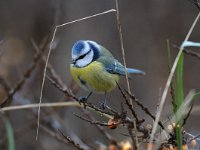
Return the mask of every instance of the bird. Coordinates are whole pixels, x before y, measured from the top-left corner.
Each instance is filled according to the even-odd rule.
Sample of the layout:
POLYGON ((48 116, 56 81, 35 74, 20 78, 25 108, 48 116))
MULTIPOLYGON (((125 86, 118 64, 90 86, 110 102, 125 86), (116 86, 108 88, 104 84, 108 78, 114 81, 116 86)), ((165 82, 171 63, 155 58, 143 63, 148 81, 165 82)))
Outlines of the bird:
POLYGON ((91 93, 104 93, 104 101, 102 104, 102 108, 105 108, 106 105, 107 93, 111 91, 115 88, 119 81, 119 76, 126 76, 126 70, 128 74, 132 73, 134 74, 145 75, 145 72, 138 69, 128 68, 126 69, 118 60, 114 58, 110 51, 106 49, 106 48, 94 41, 88 40, 77 40, 72 47, 71 55, 72 59, 70 66, 70 71, 73 78, 81 88, 89 92, 90 93, 86 96, 79 99, 82 102, 86 102, 88 98, 93 94, 91 93))

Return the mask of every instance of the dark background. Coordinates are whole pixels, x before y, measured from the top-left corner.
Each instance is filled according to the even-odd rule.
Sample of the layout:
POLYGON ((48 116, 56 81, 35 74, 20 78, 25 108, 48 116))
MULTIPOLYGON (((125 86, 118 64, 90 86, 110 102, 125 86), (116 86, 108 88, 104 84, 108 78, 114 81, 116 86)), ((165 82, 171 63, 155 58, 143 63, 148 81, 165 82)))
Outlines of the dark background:
MULTIPOLYGON (((155 114, 159 98, 164 88, 168 75, 168 61, 166 40, 170 39, 170 44, 179 46, 184 39, 199 10, 188 0, 164 0, 160 1, 152 0, 119 0, 120 15, 127 66, 140 69, 146 72, 146 76, 133 76, 130 82, 132 91, 141 102, 146 106, 155 114)), ((115 8, 115 0, 27 0, 15 1, 13 0, 0 0, 0 40, 6 40, 0 47, 0 77, 7 81, 11 88, 23 77, 23 74, 31 63, 34 55, 36 53, 31 42, 31 38, 39 45, 42 43, 43 39, 50 34, 55 26, 67 22, 115 8)), ((71 57, 71 48, 74 42, 80 39, 84 39, 93 40, 110 50, 114 56, 122 62, 122 56, 120 48, 120 42, 117 27, 116 14, 114 12, 65 26, 58 29, 55 38, 54 46, 50 58, 51 63, 66 85, 70 85, 72 78, 69 72, 69 65, 71 57)), ((44 150, 65 149, 72 148, 58 142, 41 129, 40 129, 38 141, 35 141, 36 129, 36 117, 31 110, 20 110, 6 113, 10 120, 13 127, 16 132, 15 137, 16 149, 23 150, 30 149, 44 150)), ((65 133, 69 135, 73 135, 92 145, 97 141, 108 144, 104 137, 91 125, 74 117, 73 112, 80 114, 82 113, 75 108, 59 108, 50 112, 48 109, 42 109, 42 115, 47 122, 54 123, 55 127, 62 128, 65 133), (62 119, 62 124, 57 120, 62 119)), ((20 91, 15 94, 12 104, 38 103, 41 86, 42 75, 44 64, 41 62, 39 66, 35 69, 20 91)), ((192 88, 199 92, 200 86, 200 81, 199 77, 200 69, 200 65, 199 60, 191 56, 186 55, 184 61, 184 94, 186 95, 192 88)), ((50 102, 65 101, 63 94, 59 91, 46 79, 44 90, 43 102, 50 102)), ((195 135, 200 133, 199 126, 200 124, 198 112, 193 112, 185 128, 189 132, 195 135)), ((117 88, 108 95, 108 105, 118 110, 123 99, 117 88)), ((166 120, 166 116, 172 115, 171 99, 169 95, 162 113, 162 120, 166 120)), ((198 22, 190 38, 193 41, 199 41, 200 27, 198 22)), ((119 131, 107 130, 120 141, 125 138, 118 132, 126 132, 119 128, 119 131)), ((103 96, 97 94, 92 96, 90 101, 98 105, 103 96)), ((135 108, 140 117, 144 117, 147 122, 152 123, 152 120, 148 117, 139 109, 135 108)), ((0 103, 7 93, 0 86, 0 103)), ((178 50, 172 47, 172 55, 174 60, 178 50)), ((76 96, 88 94, 81 89, 76 96)), ((124 88, 126 85, 123 77, 120 83, 124 88)), ((4 130, 1 125, 0 142, 4 130)), ((106 119, 97 115, 97 119, 106 120, 106 119)), ((194 106, 198 106, 198 101, 196 101, 194 106)))

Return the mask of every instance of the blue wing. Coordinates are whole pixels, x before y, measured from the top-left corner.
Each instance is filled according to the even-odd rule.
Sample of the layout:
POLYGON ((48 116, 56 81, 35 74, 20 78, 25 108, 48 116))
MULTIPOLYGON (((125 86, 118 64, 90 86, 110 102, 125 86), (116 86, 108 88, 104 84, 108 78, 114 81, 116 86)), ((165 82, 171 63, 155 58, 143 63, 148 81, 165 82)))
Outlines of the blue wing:
MULTIPOLYGON (((126 73, 125 67, 117 60, 113 58, 111 58, 101 57, 98 61, 99 61, 104 64, 106 71, 108 71, 110 73, 114 74, 125 75, 126 73)), ((146 75, 144 74, 146 73, 140 70, 131 68, 127 68, 127 72, 130 73, 142 75, 146 75)))

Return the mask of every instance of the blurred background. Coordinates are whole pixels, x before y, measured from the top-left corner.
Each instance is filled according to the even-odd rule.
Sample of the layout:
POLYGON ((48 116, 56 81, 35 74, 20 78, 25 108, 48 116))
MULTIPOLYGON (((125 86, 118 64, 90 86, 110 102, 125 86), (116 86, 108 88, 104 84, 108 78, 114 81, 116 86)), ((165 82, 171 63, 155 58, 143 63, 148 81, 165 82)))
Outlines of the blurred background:
MULTIPOLYGON (((15 93, 7 106, 21 104, 38 103, 40 94, 42 77, 44 66, 44 60, 35 61, 37 51, 37 47, 47 53, 49 44, 51 40, 51 36, 56 25, 81 18, 115 8, 115 0, 76 0, 23 0, 19 1, 9 0, 0 0, 0 39, 1 43, 0 48, 0 104, 7 96, 9 91, 13 89, 21 80, 24 82, 20 89, 15 93), (27 71, 32 65, 35 67, 31 70, 27 71), (29 75, 24 76, 28 71, 29 75)), ((140 101, 154 114, 159 102, 159 98, 162 92, 169 73, 168 67, 167 44, 166 40, 169 39, 172 50, 173 60, 179 50, 171 46, 173 45, 179 46, 184 39, 188 31, 198 12, 198 10, 190 0, 166 0, 158 1, 152 0, 148 1, 144 0, 119 0, 120 15, 127 66, 140 69, 146 72, 146 76, 133 76, 130 82, 131 90, 140 101)), ((107 14, 90 19, 78 22, 59 28, 56 33, 52 51, 49 61, 65 85, 76 88, 69 71, 69 66, 71 58, 71 48, 75 41, 82 39, 95 41, 110 50, 115 57, 122 62, 122 56, 120 48, 120 43, 115 11, 107 14)), ((38 140, 35 141, 37 117, 37 109, 10 111, 5 114, 9 119, 14 130, 15 136, 15 144, 17 150, 38 150, 73 149, 73 147, 64 144, 48 134, 43 128, 40 128, 38 140)), ((92 125, 77 118, 73 113, 81 114, 82 113, 79 109, 70 107, 54 108, 41 108, 41 122, 55 129, 60 129, 66 134, 90 145, 97 143, 108 144, 106 138, 92 125)), ((199 60, 191 56, 185 55, 184 64, 184 94, 186 95, 191 89, 200 90, 200 64, 199 60)), ((44 89, 43 98, 42 102, 51 102, 65 101, 69 100, 46 79, 44 89)), ((200 133, 199 112, 193 112, 185 128, 189 132, 195 135, 200 133)), ((108 105, 116 110, 120 111, 120 104, 124 101, 118 89, 117 88, 108 95, 108 105)), ((162 113, 162 120, 166 120, 167 116, 172 115, 171 97, 169 95, 162 113)), ((0 119, 0 149, 7 149, 5 135, 5 129, 0 119)), ((118 131, 106 129, 109 133, 119 141, 125 138, 120 132, 128 133, 119 127, 118 131)), ((198 22, 190 38, 193 41, 199 41, 200 29, 200 22, 198 22)), ((98 106, 104 95, 95 94, 88 100, 98 106)), ((152 120, 140 109, 136 107, 138 116, 145 119, 145 123, 152 123, 152 120)), ((82 96, 88 94, 81 89, 77 91, 77 96, 82 96)), ((108 121, 104 117, 94 114, 97 120, 108 121)), ((126 88, 125 78, 121 78, 120 86, 126 88)), ((198 106, 199 102, 197 100, 194 105, 198 106)), ((192 49, 198 52, 198 48, 192 49)))

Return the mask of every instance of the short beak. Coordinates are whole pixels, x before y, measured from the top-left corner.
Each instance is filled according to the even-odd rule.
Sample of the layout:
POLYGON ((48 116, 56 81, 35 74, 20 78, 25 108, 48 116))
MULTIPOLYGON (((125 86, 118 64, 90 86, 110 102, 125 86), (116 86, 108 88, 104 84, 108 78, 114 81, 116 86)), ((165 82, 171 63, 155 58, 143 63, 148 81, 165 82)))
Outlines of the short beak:
POLYGON ((69 62, 72 64, 75 64, 76 62, 77 61, 73 60, 69 62))

